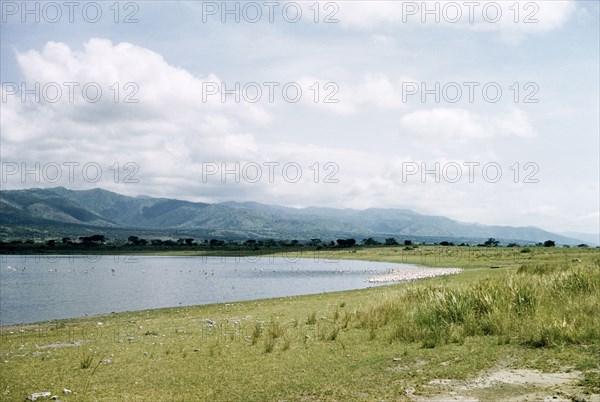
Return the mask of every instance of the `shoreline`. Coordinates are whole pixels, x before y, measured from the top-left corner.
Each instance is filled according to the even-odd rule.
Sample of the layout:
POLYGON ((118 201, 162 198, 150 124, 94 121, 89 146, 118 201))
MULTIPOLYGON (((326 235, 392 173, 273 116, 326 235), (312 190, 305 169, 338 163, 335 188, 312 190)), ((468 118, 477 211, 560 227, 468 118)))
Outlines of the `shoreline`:
POLYGON ((406 282, 422 279, 426 279, 441 276, 452 275, 459 274, 465 270, 461 268, 432 268, 420 267, 411 269, 401 268, 393 269, 387 273, 383 274, 379 274, 366 279, 366 282, 378 284, 406 282))

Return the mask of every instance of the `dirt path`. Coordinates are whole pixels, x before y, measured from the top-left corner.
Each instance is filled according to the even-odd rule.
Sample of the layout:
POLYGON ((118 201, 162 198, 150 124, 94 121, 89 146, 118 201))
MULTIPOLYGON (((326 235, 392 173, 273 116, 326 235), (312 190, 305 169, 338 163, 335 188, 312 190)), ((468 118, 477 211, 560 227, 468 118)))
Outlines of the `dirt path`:
POLYGON ((494 371, 488 372, 473 379, 465 380, 437 379, 428 383, 425 389, 430 396, 425 397, 408 393, 409 398, 413 401, 418 402, 449 401, 473 402, 480 401, 550 401, 561 402, 565 401, 600 402, 600 394, 584 394, 576 384, 583 377, 582 373, 577 371, 554 373, 544 373, 538 370, 520 369, 501 369, 494 371))

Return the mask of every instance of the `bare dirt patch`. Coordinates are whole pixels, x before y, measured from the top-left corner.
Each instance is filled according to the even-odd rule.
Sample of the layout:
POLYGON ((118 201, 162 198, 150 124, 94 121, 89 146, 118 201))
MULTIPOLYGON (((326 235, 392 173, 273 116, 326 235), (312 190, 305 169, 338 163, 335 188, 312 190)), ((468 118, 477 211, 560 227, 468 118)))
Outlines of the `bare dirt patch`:
POLYGON ((600 394, 585 394, 576 384, 584 377, 580 371, 549 373, 545 373, 538 370, 522 369, 508 369, 504 368, 495 371, 487 372, 475 378, 466 380, 442 379, 436 379, 431 381, 423 387, 429 396, 409 395, 410 399, 416 402, 449 401, 495 401, 499 400, 508 401, 579 401, 600 402, 600 394))
POLYGON ((82 346, 82 341, 72 341, 74 342, 59 343, 47 344, 49 345, 35 346, 39 349, 53 348, 72 347, 82 346))

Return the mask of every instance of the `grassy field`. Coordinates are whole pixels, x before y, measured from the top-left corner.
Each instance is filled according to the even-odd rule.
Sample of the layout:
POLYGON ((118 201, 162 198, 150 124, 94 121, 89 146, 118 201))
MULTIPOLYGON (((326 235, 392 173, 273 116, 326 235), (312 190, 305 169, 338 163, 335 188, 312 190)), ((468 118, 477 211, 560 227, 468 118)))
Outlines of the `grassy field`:
MULTIPOLYGON (((0 336, 0 400, 19 401, 36 392, 48 391, 66 401, 161 401, 406 400, 440 400, 464 398, 483 400, 541 400, 549 398, 568 400, 598 400, 600 392, 600 252, 596 249, 572 248, 478 248, 421 246, 413 249, 393 247, 328 251, 318 257, 412 263, 430 266, 465 267, 459 275, 354 291, 214 305, 131 312, 88 318, 2 328, 0 336)), ((316 257, 305 253, 286 253, 284 257, 316 257)))

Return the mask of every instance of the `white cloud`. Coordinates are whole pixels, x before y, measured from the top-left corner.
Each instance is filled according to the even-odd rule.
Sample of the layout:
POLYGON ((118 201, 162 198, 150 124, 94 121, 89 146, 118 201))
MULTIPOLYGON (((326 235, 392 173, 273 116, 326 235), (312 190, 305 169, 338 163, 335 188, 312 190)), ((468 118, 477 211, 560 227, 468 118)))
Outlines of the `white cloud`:
MULTIPOLYGON (((204 79, 193 76, 188 71, 171 66, 157 53, 129 43, 113 44, 105 39, 90 39, 81 51, 73 50, 63 43, 48 42, 41 52, 33 50, 16 54, 27 89, 33 89, 38 82, 42 94, 40 103, 28 94, 24 104, 19 96, 9 96, 3 111, 5 118, 3 129, 3 139, 9 145, 24 141, 46 141, 50 138, 63 139, 65 144, 79 144, 84 150, 87 143, 95 143, 94 148, 101 149, 103 143, 110 143, 120 149, 136 149, 142 152, 150 143, 156 152, 164 151, 167 145, 180 140, 199 155, 238 155, 256 152, 256 145, 250 130, 241 127, 255 127, 268 124, 272 116, 261 106, 244 103, 222 103, 219 96, 203 97, 203 83, 221 83, 218 76, 209 73, 204 79), (89 102, 84 99, 81 89, 89 82, 103 91, 97 102, 89 102), (42 88, 59 85, 63 96, 56 102, 47 102, 42 88), (77 83, 73 91, 75 99, 69 100, 69 86, 63 83, 77 83), (129 95, 138 103, 126 103, 124 98, 129 95), (119 90, 119 99, 114 99, 117 86, 119 90), (153 142, 144 142, 149 137, 155 138, 153 142)), ((56 150, 49 149, 48 156, 56 156, 56 150)))
MULTIPOLYGON (((331 82, 334 86, 326 90, 321 90, 321 102, 315 102, 312 95, 303 97, 304 104, 313 107, 345 116, 357 113, 360 108, 368 107, 383 110, 391 110, 404 108, 405 104, 402 100, 402 90, 401 83, 397 84, 384 74, 378 73, 364 73, 358 82, 342 81, 331 82), (330 103, 324 101, 326 95, 331 95, 330 99, 338 101, 330 103)), ((313 77, 303 77, 296 81, 304 88, 309 88, 317 82, 324 83, 324 80, 313 77)))
MULTIPOLYGON (((533 2, 527 0, 464 2, 448 0, 425 1, 350 1, 340 3, 339 18, 341 25, 349 29, 366 30, 374 30, 424 25, 431 27, 467 29, 467 30, 497 32, 502 40, 515 43, 520 42, 525 35, 548 32, 562 27, 574 13, 576 6, 574 0, 545 0, 533 2)), ((374 36, 374 38, 385 38, 385 36, 374 36)))
POLYGON ((370 39, 374 44, 379 45, 392 45, 396 43, 396 39, 389 35, 378 34, 375 34, 371 35, 370 39))
POLYGON ((481 114, 460 108, 435 108, 428 110, 419 110, 405 115, 400 119, 401 135, 406 136, 430 137, 461 141, 491 139, 497 137, 513 137, 532 138, 536 136, 535 130, 526 113, 514 107, 510 107, 502 113, 494 115, 481 114))
POLYGON ((230 102, 222 103, 219 96, 202 100, 203 82, 221 82, 218 76, 209 73, 203 79, 167 63, 162 56, 148 49, 128 43, 115 44, 103 39, 91 39, 79 50, 73 50, 63 43, 48 42, 41 51, 31 50, 16 55, 27 89, 35 88, 36 82, 43 88, 50 83, 58 83, 63 89, 68 90, 62 83, 79 83, 72 101, 65 92, 58 102, 46 102, 43 93, 39 103, 29 94, 24 103, 18 95, 8 96, 4 85, 2 96, 7 95, 2 107, 2 140, 3 162, 17 161, 32 170, 38 163, 42 168, 41 183, 33 176, 12 175, 2 187, 51 186, 61 185, 78 188, 101 187, 127 193, 143 193, 168 196, 198 192, 202 162, 249 159, 258 157, 259 149, 254 132, 269 124, 272 117, 261 105, 230 102), (121 167, 131 162, 140 168, 135 177, 140 183, 123 185, 124 170, 119 180, 114 180, 113 166, 117 163, 121 167), (86 102, 80 90, 87 83, 93 83, 102 89, 102 96, 97 103, 86 102), (61 181, 44 181, 43 168, 57 162, 64 169, 61 181), (97 164, 102 170, 102 181, 86 180, 80 169, 87 163, 97 164), (124 103, 124 83, 133 82, 140 90, 133 95, 138 103, 124 103), (78 163, 78 172, 71 181, 66 163, 78 163), (121 90, 119 101, 115 101, 111 87, 117 81, 121 90))
POLYGON ((363 82, 354 90, 353 97, 363 103, 373 105, 382 109, 396 109, 404 106, 402 101, 401 90, 391 82, 389 78, 382 74, 366 74, 363 82))

